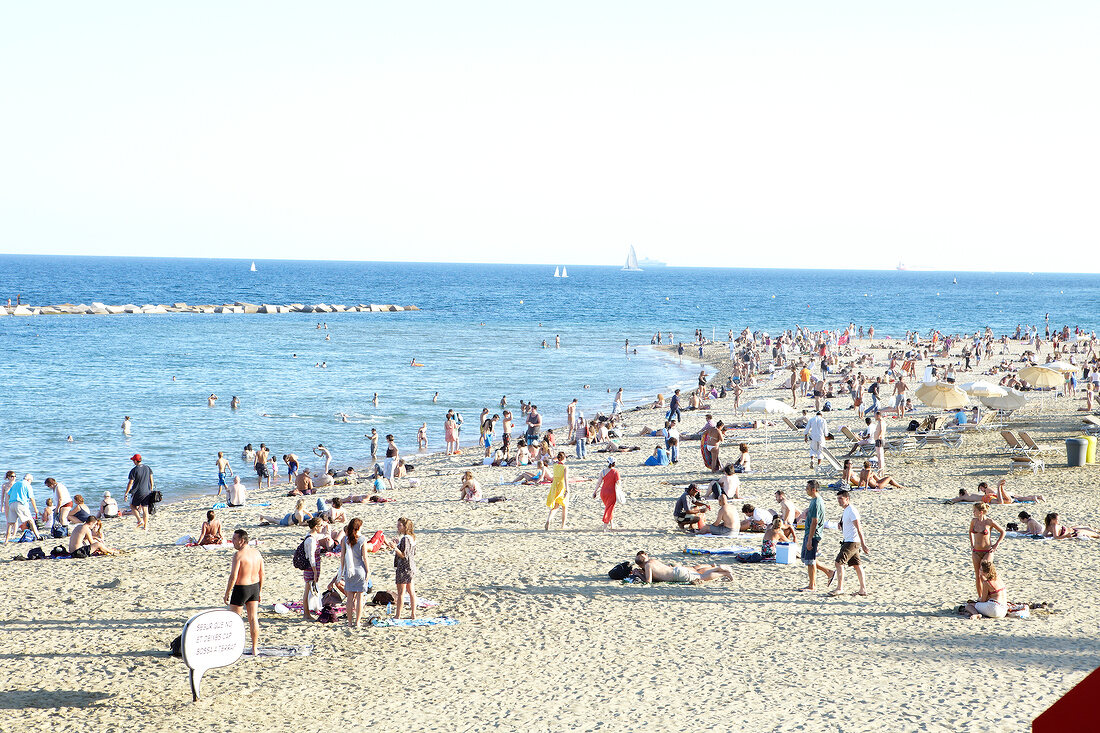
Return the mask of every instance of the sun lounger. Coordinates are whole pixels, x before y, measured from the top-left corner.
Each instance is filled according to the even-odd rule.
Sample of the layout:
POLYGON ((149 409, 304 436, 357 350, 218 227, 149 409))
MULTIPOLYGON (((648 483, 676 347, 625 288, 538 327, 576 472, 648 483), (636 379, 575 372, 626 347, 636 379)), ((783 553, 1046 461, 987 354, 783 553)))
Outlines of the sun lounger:
POLYGON ((1089 415, 1082 419, 1085 425, 1084 432, 1089 435, 1096 435, 1100 434, 1100 419, 1092 415, 1089 415))
POLYGON ((917 436, 918 447, 922 448, 937 447, 944 447, 955 448, 960 447, 962 440, 961 434, 955 433, 929 433, 921 436, 917 436))
POLYGON ((1041 459, 1034 455, 1026 454, 1021 455, 1014 455, 1011 457, 1013 462, 1012 465, 1013 468, 1029 468, 1036 474, 1041 471, 1045 471, 1045 464, 1041 459))
POLYGON ((875 446, 871 443, 865 443, 846 426, 841 426, 841 433, 851 442, 849 449, 845 456, 848 457, 855 456, 864 457, 875 454, 875 446))
POLYGON ((1002 430, 1001 433, 1006 445, 1002 452, 1013 454, 1022 454, 1027 452, 1026 447, 1020 443, 1013 432, 1009 430, 1002 430))
POLYGON ((909 435, 904 435, 899 437, 887 438, 884 445, 885 449, 892 451, 905 452, 916 450, 919 446, 917 437, 909 435))
POLYGON ((782 419, 791 430, 797 432, 800 430, 789 417, 784 416, 782 419))
POLYGON ((1026 447, 1025 452, 1034 453, 1039 453, 1050 449, 1049 447, 1036 444, 1035 442, 1027 432, 1021 431, 1019 433, 1019 437, 1026 447))
POLYGON ((820 452, 822 460, 821 464, 815 467, 815 472, 820 473, 829 478, 840 476, 843 470, 842 465, 833 453, 826 447, 822 446, 820 452))

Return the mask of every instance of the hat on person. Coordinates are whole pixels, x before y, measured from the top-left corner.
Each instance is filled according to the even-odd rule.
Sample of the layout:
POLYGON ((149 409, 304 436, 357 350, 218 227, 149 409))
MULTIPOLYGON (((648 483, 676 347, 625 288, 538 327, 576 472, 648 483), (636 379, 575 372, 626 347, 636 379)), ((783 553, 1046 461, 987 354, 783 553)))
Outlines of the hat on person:
POLYGON ((615 465, 616 461, 614 457, 608 457, 607 461, 609 466, 615 465))
POLYGON ((29 473, 24 475, 24 481, 28 482, 28 483, 33 481, 33 475, 29 473))
POLYGON ((109 491, 105 491, 103 495, 103 497, 104 499, 111 498, 111 495, 109 491))
POLYGON ((142 458, 140 454, 136 453, 131 457, 131 461, 141 462, 142 458))

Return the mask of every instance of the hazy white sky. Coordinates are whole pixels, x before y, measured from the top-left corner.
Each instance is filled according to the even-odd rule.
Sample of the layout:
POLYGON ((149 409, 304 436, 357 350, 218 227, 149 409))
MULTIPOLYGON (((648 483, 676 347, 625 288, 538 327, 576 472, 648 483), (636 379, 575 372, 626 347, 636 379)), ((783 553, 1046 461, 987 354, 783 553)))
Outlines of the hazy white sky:
POLYGON ((797 2, 596 2, 209 2, 82 2, 5 3, 0 19, 0 252, 40 253, 619 264, 632 243, 640 254, 680 265, 892 268, 898 263, 947 269, 1098 271, 1100 2, 797 2))

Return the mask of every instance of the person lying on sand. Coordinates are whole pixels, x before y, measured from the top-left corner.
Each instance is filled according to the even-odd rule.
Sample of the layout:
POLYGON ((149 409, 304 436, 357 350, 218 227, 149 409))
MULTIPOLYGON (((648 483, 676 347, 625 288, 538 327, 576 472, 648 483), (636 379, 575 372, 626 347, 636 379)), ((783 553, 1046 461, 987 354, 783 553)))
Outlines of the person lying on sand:
POLYGON ((544 462, 539 461, 537 465, 537 471, 533 472, 522 472, 510 482, 514 484, 520 483, 524 485, 529 485, 545 483, 550 481, 549 473, 544 462))
POLYGON ((270 516, 260 515, 259 522, 261 525, 270 524, 276 524, 280 526, 288 526, 305 525, 313 516, 304 510, 304 499, 299 499, 293 512, 289 513, 281 518, 270 516))
POLYGON ((649 557, 645 551, 639 551, 636 555, 635 562, 638 567, 632 570, 632 576, 649 583, 658 582, 673 582, 697 584, 720 578, 732 580, 733 576, 732 571, 726 566, 704 564, 693 566, 685 566, 681 565, 671 566, 649 557))
POLYGON ((1036 535, 1042 535, 1044 531, 1043 526, 1026 511, 1022 511, 1017 515, 1022 524, 1019 531, 1025 534, 1036 535))
POLYGON ((880 489, 905 488, 890 476, 873 470, 869 461, 864 461, 862 469, 856 486, 862 488, 880 489))
POLYGON ((991 504, 1010 504, 1018 502, 1039 502, 1045 500, 1043 495, 1027 495, 1015 496, 1008 494, 1005 488, 1007 481, 1001 478, 996 491, 990 488, 986 482, 981 482, 978 486, 979 494, 971 494, 960 488, 959 496, 946 501, 945 503, 976 502, 991 504))
POLYGON ((1086 526, 1067 527, 1060 524, 1058 513, 1048 513, 1045 519, 1045 530, 1042 532, 1043 536, 1055 539, 1078 538, 1100 539, 1100 531, 1086 526))

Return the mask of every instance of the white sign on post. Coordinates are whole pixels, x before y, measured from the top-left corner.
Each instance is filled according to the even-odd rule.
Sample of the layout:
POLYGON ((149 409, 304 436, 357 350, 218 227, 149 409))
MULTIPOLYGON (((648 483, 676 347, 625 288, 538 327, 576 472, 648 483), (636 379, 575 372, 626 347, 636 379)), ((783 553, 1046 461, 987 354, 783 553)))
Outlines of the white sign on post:
POLYGON ((182 657, 189 669, 190 681, 194 701, 199 700, 201 679, 206 670, 232 665, 243 653, 245 642, 245 626, 240 616, 229 610, 221 609, 201 612, 190 618, 184 626, 182 634, 182 657))

